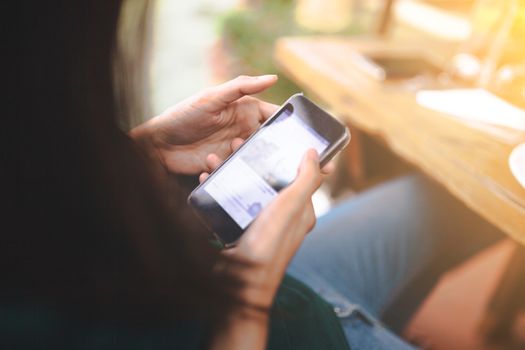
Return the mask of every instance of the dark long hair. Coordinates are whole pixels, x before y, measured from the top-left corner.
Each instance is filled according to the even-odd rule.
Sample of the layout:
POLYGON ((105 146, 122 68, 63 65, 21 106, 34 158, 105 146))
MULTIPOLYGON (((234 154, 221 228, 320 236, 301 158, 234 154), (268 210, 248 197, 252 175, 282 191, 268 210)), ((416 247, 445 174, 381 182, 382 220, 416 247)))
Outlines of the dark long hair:
POLYGON ((14 225, 12 229, 2 228, 1 260, 2 270, 1 297, 6 298, 27 298, 51 303, 61 310, 77 315, 96 317, 156 318, 180 314, 185 305, 194 312, 219 310, 229 298, 223 287, 228 281, 212 278, 212 268, 219 255, 207 242, 207 235, 189 213, 184 203, 186 191, 180 179, 173 179, 171 185, 160 185, 154 181, 147 159, 119 126, 119 113, 127 110, 116 103, 117 97, 122 101, 124 93, 116 94, 114 80, 115 37, 121 5, 120 0, 99 0, 69 1, 27 1, 19 5, 16 14, 10 12, 8 49, 10 53, 6 83, 10 89, 7 112, 3 117, 3 131, 9 133, 9 156, 2 171, 11 175, 4 181, 11 209, 8 214, 14 225))

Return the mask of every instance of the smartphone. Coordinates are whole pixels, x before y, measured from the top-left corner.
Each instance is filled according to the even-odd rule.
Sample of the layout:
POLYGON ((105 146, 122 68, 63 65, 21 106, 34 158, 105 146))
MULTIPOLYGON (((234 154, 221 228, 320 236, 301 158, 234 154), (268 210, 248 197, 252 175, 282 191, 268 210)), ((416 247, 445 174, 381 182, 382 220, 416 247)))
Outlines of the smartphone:
POLYGON ((261 210, 271 202, 278 192, 290 184, 295 178, 301 161, 308 149, 313 148, 319 153, 321 167, 325 164, 350 141, 349 130, 341 123, 303 95, 297 94, 291 97, 255 132, 201 184, 189 195, 188 202, 197 215, 225 246, 232 246, 258 215, 261 210))

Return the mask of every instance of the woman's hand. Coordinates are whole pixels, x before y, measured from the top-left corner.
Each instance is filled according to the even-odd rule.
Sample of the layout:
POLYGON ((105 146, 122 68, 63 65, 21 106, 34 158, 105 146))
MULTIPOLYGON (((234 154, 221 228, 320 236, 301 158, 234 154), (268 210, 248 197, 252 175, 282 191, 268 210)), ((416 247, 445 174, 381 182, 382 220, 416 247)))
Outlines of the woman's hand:
POLYGON ((213 153, 224 158, 232 152, 232 142, 239 142, 237 138, 245 138, 255 131, 263 122, 277 110, 278 106, 261 101, 248 95, 259 93, 273 85, 277 80, 277 76, 273 75, 255 77, 242 76, 217 86, 206 89, 199 94, 189 98, 170 108, 158 116, 132 130, 129 134, 147 149, 153 158, 157 158, 165 171, 171 173, 192 175, 211 170, 206 165, 206 155, 213 153))
POLYGON ((240 239, 237 247, 224 251, 232 256, 234 262, 223 262, 223 266, 217 266, 217 273, 233 274, 241 282, 241 286, 235 292, 241 303, 218 323, 211 339, 211 349, 264 349, 268 333, 268 313, 263 310, 270 310, 275 295, 290 261, 306 235, 315 225, 315 217, 311 197, 321 184, 322 179, 318 156, 315 150, 309 150, 304 157, 293 183, 281 191, 271 203, 264 209, 240 239))
POLYGON ((239 268, 238 272, 246 287, 241 292, 241 297, 247 304, 269 309, 272 305, 274 296, 280 284, 289 263, 306 235, 314 226, 316 220, 311 198, 314 193, 321 185, 322 179, 318 156, 315 150, 309 150, 304 157, 294 182, 280 192, 277 196, 260 214, 240 239, 237 246, 228 252, 242 261, 248 262, 247 266, 239 268))
MULTIPOLYGON (((311 229, 315 220, 311 197, 320 185, 323 176, 331 173, 335 167, 332 161, 319 170, 319 160, 315 150, 310 150, 305 156, 298 170, 298 174, 293 183, 279 193, 275 199, 266 207, 243 235, 235 248, 224 250, 225 254, 231 254, 248 264, 232 267, 245 270, 247 279, 245 285, 250 291, 246 293, 247 299, 252 305, 269 308, 274 293, 284 274, 285 268, 298 247, 305 233, 311 229), (273 278, 269 278, 265 272, 260 272, 261 260, 265 262, 273 278)), ((211 153, 206 157, 207 167, 213 171, 222 163, 223 159, 219 155, 211 153)), ((241 139, 233 141, 232 151, 237 150, 242 143, 241 139)), ((202 172, 199 178, 200 182, 204 182, 210 173, 202 172)), ((234 273, 242 273, 240 270, 234 273)))

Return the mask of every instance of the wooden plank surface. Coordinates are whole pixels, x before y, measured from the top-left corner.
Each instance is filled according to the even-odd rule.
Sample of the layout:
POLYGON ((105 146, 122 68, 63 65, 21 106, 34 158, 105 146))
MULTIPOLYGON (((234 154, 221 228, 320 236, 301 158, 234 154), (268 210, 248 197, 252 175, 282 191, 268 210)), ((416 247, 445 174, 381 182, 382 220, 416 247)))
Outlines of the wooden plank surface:
MULTIPOLYGON (((379 83, 357 69, 351 57, 357 51, 393 49, 397 50, 399 46, 377 41, 362 41, 343 38, 317 37, 302 38, 282 38, 276 43, 275 60, 284 72, 303 88, 318 98, 337 115, 350 121, 353 125, 382 140, 398 155, 416 166, 441 184, 469 207, 517 241, 525 245, 525 191, 511 174, 508 165, 508 157, 514 146, 525 141, 525 133, 507 129, 490 129, 481 124, 467 123, 419 106, 416 101, 414 92, 396 85, 379 83)), ((422 50, 422 45, 414 48, 422 50)))

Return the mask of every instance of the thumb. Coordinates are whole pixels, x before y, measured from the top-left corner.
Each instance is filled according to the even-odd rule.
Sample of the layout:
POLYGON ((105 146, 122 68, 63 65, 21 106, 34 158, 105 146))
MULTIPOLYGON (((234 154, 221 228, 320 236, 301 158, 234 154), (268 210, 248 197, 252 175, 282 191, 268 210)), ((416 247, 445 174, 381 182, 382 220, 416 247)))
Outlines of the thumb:
POLYGON ((319 187, 321 185, 322 179, 319 161, 319 157, 317 153, 314 149, 309 149, 306 153, 299 167, 297 176, 293 183, 289 186, 299 193, 296 193, 306 199, 310 197, 319 187))

